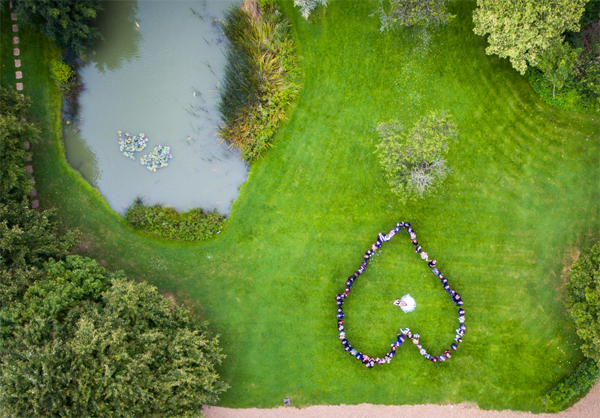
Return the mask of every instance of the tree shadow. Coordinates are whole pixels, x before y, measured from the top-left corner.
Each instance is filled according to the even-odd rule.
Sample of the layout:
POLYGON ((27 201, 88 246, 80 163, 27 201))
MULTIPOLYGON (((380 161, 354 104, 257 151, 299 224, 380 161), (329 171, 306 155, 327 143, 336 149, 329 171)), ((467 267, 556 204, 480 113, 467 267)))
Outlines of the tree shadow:
POLYGON ((124 62, 129 60, 137 55, 139 43, 141 39, 138 23, 136 16, 138 9, 138 4, 136 0, 132 1, 128 0, 117 0, 113 1, 103 2, 104 10, 98 13, 96 25, 104 37, 104 40, 100 40, 95 43, 87 57, 86 63, 94 64, 98 71, 104 74, 106 70, 112 71, 120 67, 124 62))

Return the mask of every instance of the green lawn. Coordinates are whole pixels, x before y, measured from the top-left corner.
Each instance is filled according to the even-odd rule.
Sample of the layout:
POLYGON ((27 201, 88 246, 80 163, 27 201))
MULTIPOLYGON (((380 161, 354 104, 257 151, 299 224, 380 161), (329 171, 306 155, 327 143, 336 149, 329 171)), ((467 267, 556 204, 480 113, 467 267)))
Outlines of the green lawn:
MULTIPOLYGON (((57 206, 66 225, 80 228, 84 236, 77 252, 95 257, 109 269, 124 269, 131 278, 145 279, 197 308, 220 336, 227 359, 220 371, 231 386, 219 405, 233 407, 273 407, 289 396, 295 406, 318 404, 407 404, 469 401, 487 409, 543 410, 542 396, 571 371, 582 358, 578 340, 562 306, 562 271, 567 253, 598 240, 600 227, 600 117, 554 110, 535 95, 526 79, 511 69, 509 62, 485 54, 486 41, 472 33, 473 1, 451 5, 458 16, 450 26, 432 37, 427 48, 409 29, 381 36, 377 20, 369 17, 378 2, 332 2, 306 22, 288 1, 282 7, 293 23, 303 70, 304 87, 286 125, 278 132, 275 147, 254 165, 233 206, 226 230, 215 239, 201 244, 177 243, 151 238, 128 228, 120 216, 110 210, 103 198, 66 164, 60 140, 60 101, 45 71, 47 60, 58 54, 38 35, 29 33, 22 43, 26 89, 36 102, 35 113, 44 124, 47 141, 36 149, 34 166, 42 207, 57 206), (392 364, 368 370, 343 351, 336 334, 334 298, 379 232, 388 232, 399 219, 412 222, 420 241, 465 300, 468 333, 452 360, 441 365, 423 361, 414 347, 402 346, 392 364), (460 135, 447 157, 452 170, 442 194, 422 202, 401 205, 388 190, 374 152, 374 124, 396 118, 408 125, 433 109, 449 109, 459 123, 460 135)), ((355 346, 375 355, 383 355, 401 325, 419 330, 424 344, 435 352, 450 345, 457 323, 456 312, 438 282, 416 255, 405 235, 388 244, 357 283, 345 307, 349 337, 355 346), (419 304, 414 312, 405 316, 390 302, 409 292, 419 304)), ((8 28, 4 9, 2 25, 2 84, 15 82, 5 70, 8 28)))

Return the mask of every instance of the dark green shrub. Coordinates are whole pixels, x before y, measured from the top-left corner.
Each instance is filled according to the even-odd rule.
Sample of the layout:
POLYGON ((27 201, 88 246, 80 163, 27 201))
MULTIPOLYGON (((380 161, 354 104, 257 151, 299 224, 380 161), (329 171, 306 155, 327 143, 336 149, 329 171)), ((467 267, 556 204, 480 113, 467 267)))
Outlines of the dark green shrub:
POLYGON ((134 228, 159 237, 178 240, 193 241, 198 241, 207 239, 215 235, 223 228, 225 221, 225 216, 215 211, 209 212, 199 208, 180 213, 172 208, 163 207, 159 205, 151 206, 144 206, 138 203, 134 203, 127 211, 125 215, 126 221, 134 228))
POLYGON ((31 25, 55 41, 62 48, 69 48, 84 59, 86 48, 102 37, 98 29, 90 25, 97 18, 97 12, 103 9, 99 0, 13 0, 14 9, 18 15, 21 22, 31 25))
POLYGON ((272 0, 262 0, 260 6, 247 0, 241 7, 233 7, 226 16, 222 27, 229 44, 225 74, 218 109, 224 122, 219 132, 222 139, 240 149, 242 158, 250 162, 259 158, 271 145, 272 139, 279 125, 286 118, 286 110, 298 93, 300 81, 299 71, 294 53, 294 45, 289 33, 289 23, 275 7, 272 0))
POLYGON ((530 67, 529 74, 529 79, 532 86, 542 99, 553 106, 563 109, 600 114, 600 0, 589 0, 579 22, 580 31, 576 32, 566 31, 565 36, 565 46, 580 53, 561 89, 557 88, 555 97, 553 97, 553 84, 550 76, 542 71, 544 66, 530 67))
POLYGON ((585 356, 594 359, 600 366, 600 244, 596 244, 590 249, 582 254, 578 260, 572 265, 569 271, 569 280, 566 286, 568 297, 566 303, 569 313, 576 325, 578 335, 583 341, 581 348, 585 356))
POLYGON ((592 387, 600 375, 600 370, 594 361, 588 358, 582 362, 576 370, 561 383, 548 392, 544 400, 547 412, 558 412, 570 406, 574 400, 583 397, 592 387))

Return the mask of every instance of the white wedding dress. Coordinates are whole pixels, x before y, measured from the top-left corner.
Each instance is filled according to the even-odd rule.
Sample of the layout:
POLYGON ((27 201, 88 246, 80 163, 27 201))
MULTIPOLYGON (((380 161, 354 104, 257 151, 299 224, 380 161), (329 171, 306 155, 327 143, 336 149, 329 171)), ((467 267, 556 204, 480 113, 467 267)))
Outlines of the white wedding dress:
POLYGON ((416 302, 410 295, 409 293, 401 298, 401 301, 405 302, 407 306, 400 306, 402 310, 406 313, 411 312, 416 308, 416 302))

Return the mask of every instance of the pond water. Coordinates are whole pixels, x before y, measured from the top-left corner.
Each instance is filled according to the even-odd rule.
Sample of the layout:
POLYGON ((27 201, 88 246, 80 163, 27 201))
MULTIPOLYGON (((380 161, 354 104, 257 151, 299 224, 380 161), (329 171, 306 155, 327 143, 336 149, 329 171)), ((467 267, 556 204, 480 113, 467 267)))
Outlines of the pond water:
POLYGON ((80 95, 78 118, 65 125, 65 146, 68 162, 104 195, 113 209, 122 213, 139 196, 148 204, 164 204, 183 210, 195 207, 215 209, 227 215, 233 200, 237 197, 239 185, 245 181, 248 169, 238 152, 219 142, 216 132, 219 119, 216 109, 218 98, 217 92, 225 61, 224 53, 226 46, 216 19, 221 20, 233 1, 103 1, 105 10, 98 16, 98 26, 105 39, 90 51, 80 71, 85 88, 80 95), (158 145, 171 146, 172 157, 168 166, 151 173, 140 162, 140 158, 158 145), (135 161, 125 157, 119 149, 118 130, 135 136, 142 131, 149 140, 145 150, 135 153, 135 161))

